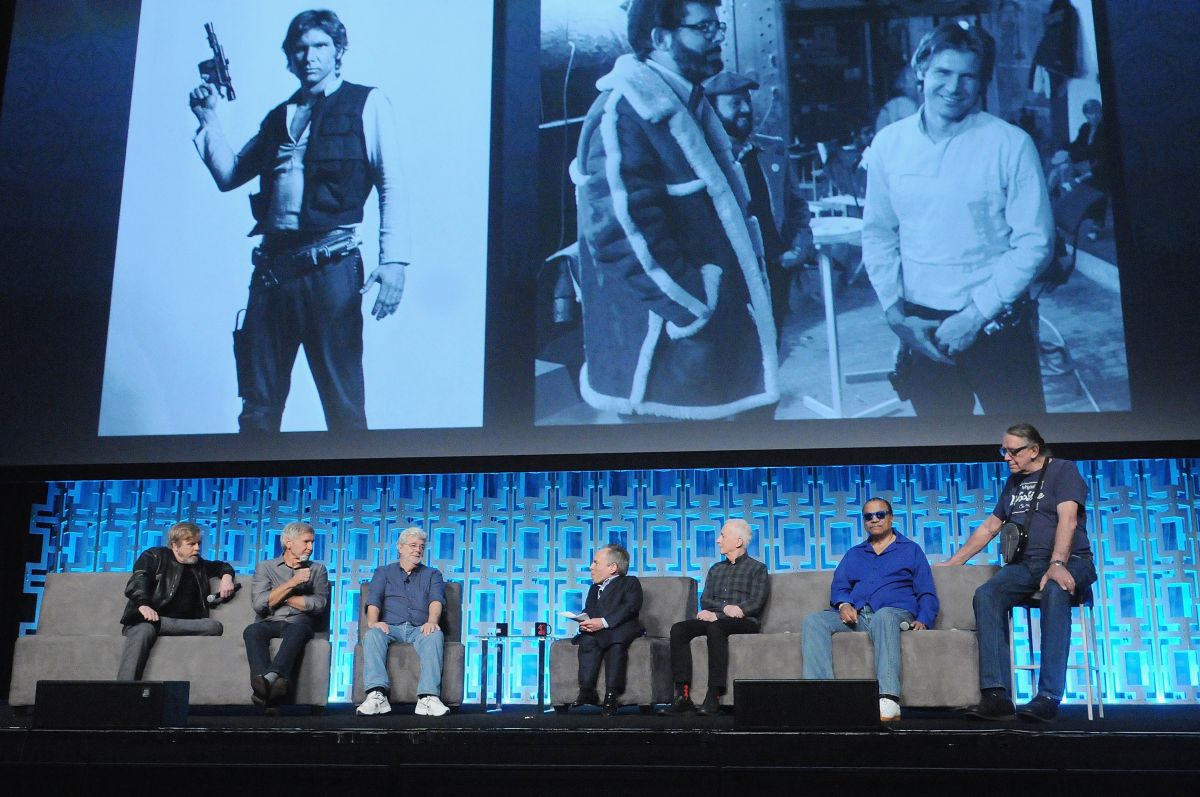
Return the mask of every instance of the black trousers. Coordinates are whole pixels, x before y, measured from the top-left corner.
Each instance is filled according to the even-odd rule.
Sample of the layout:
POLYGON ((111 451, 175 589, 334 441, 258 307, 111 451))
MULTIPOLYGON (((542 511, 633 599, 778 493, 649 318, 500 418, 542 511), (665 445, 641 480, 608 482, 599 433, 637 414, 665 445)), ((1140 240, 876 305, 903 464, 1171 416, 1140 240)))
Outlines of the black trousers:
MULTIPOLYGON (((914 352, 909 387, 909 396, 917 416, 972 415, 976 396, 984 413, 1025 417, 1030 413, 1045 413, 1045 404, 1040 366, 1036 303, 1015 325, 990 334, 980 333, 974 344, 954 358, 954 365, 938 363, 914 352)), ((952 314, 908 304, 906 313, 930 320, 941 320, 952 314)))
POLYGON ((678 622, 672 626, 670 638, 673 680, 675 684, 692 683, 692 661, 689 642, 696 637, 707 636, 709 662, 708 687, 719 695, 724 693, 728 670, 728 636, 734 634, 758 633, 760 629, 758 621, 748 618, 735 618, 720 616, 713 622, 695 619, 678 622))
POLYGON ((243 634, 251 676, 263 675, 270 670, 286 678, 291 678, 297 661, 302 654, 305 646, 314 636, 313 619, 305 614, 290 621, 268 620, 254 622, 246 626, 243 634), (282 637, 282 642, 273 660, 268 652, 270 639, 282 637))
POLYGON ((253 279, 239 342, 238 382, 244 408, 239 416, 240 432, 278 432, 291 384, 291 374, 300 345, 303 349, 316 385, 329 431, 366 430, 364 377, 362 367, 363 345, 363 318, 361 290, 364 277, 362 259, 357 249, 299 276, 288 277, 275 284, 264 284, 258 272, 253 279))
POLYGON ((578 680, 581 689, 595 689, 602 661, 605 668, 605 691, 618 696, 625 691, 628 648, 632 641, 613 641, 606 645, 601 644, 594 633, 582 633, 573 640, 578 648, 578 680))

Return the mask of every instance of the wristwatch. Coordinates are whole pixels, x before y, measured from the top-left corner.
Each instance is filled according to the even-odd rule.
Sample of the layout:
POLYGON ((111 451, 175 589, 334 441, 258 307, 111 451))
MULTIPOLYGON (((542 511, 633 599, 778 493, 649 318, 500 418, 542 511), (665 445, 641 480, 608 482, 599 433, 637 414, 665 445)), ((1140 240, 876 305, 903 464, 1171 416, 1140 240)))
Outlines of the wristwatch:
POLYGON ((1056 559, 1051 561, 1050 564, 1052 566, 1061 566, 1065 567, 1065 560, 1056 559))

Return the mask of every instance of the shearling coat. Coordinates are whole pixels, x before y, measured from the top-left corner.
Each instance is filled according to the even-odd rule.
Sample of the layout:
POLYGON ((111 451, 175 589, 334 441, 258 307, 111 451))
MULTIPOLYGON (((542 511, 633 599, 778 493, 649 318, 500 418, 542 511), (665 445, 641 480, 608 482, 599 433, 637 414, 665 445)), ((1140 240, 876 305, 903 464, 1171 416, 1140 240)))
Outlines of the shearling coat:
POLYGON ((770 298, 763 271, 761 240, 755 220, 746 213, 749 195, 741 168, 733 158, 728 138, 709 104, 700 101, 695 117, 661 73, 630 55, 623 55, 597 84, 601 93, 586 117, 572 171, 579 211, 580 271, 578 279, 582 303, 586 361, 579 380, 584 398, 596 409, 688 419, 715 419, 778 402, 777 354, 770 298))

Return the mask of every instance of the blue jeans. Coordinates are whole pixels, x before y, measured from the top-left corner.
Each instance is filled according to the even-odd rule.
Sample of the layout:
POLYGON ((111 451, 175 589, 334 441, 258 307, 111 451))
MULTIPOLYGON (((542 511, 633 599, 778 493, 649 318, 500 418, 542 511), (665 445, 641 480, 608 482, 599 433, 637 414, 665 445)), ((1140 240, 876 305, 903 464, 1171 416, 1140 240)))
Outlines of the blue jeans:
POLYGON ((900 639, 900 622, 913 620, 913 614, 907 610, 891 607, 886 607, 875 611, 865 608, 858 612, 858 620, 855 626, 848 626, 841 621, 838 610, 830 609, 808 615, 805 619, 803 629, 803 674, 806 679, 834 679, 832 655, 832 635, 839 632, 860 631, 867 633, 874 648, 876 676, 879 682, 880 693, 899 697, 901 662, 900 639))
MULTIPOLYGON (((976 619, 979 647, 980 689, 1003 688, 1007 691, 1011 685, 1010 652, 1008 637, 1008 620, 1013 606, 1026 599, 1035 592, 1049 565, 1047 559, 1027 559, 1003 567, 996 575, 976 591, 973 602, 976 619)), ((1071 596, 1055 582, 1048 581, 1043 591, 1040 610, 1041 638, 1041 660, 1037 695, 1060 702, 1065 688, 1066 668, 1071 636, 1071 596)), ((1065 564, 1079 589, 1093 583, 1097 577, 1091 557, 1071 556, 1065 564)))
POLYGON ((394 642, 407 642, 413 645, 419 658, 418 695, 439 695, 443 661, 444 636, 440 628, 427 635, 421 633, 421 627, 406 622, 399 624, 389 624, 389 632, 385 633, 375 628, 369 629, 363 638, 364 672, 365 689, 382 688, 386 692, 390 685, 386 664, 388 647, 394 642))

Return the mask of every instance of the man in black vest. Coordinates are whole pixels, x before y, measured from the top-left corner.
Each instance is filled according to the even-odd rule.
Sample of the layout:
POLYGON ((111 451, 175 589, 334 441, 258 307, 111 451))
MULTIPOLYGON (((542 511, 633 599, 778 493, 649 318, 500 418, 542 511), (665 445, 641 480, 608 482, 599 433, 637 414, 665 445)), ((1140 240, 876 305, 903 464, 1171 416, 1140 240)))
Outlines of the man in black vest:
POLYGON ((571 641, 579 647, 578 655, 580 692, 572 706, 592 705, 600 703, 596 686, 602 659, 605 666, 606 691, 603 704, 604 714, 611 716, 619 707, 618 698, 624 691, 628 649, 632 641, 646 633, 638 617, 642 602, 642 590, 638 578, 627 575, 630 557, 626 549, 612 543, 597 550, 590 568, 593 583, 585 601, 584 611, 589 617, 580 622, 580 633, 571 641))
POLYGON ((399 238, 404 214, 397 201, 399 147, 389 101, 378 90, 341 80, 341 61, 349 43, 345 27, 332 11, 310 9, 292 19, 282 46, 289 70, 301 81, 300 90, 265 116, 260 131, 236 154, 222 133, 216 111, 218 95, 207 83, 191 91, 190 104, 201 125, 193 142, 221 191, 231 190, 258 176, 261 190, 250 198, 256 224, 250 235, 262 235, 262 244, 255 249, 249 298, 242 327, 234 334, 239 392, 244 404, 238 422, 241 432, 278 432, 298 348, 303 345, 330 431, 366 430, 361 297, 374 282, 380 286, 371 314, 381 320, 395 311, 403 293, 406 263, 399 238), (381 218, 379 266, 365 279, 354 226, 363 220, 363 207, 373 187, 378 191, 381 218))
POLYGON ((778 223, 773 212, 769 185, 760 160, 761 148, 753 142, 754 120, 750 91, 759 89, 759 84, 751 78, 734 72, 724 71, 704 82, 704 92, 714 107, 731 142, 734 156, 742 166, 750 194, 749 213, 759 221, 778 342, 782 342, 782 326, 787 314, 792 273, 788 270, 814 258, 808 203, 799 188, 799 181, 788 163, 784 168, 780 209, 783 214, 782 224, 778 223))

